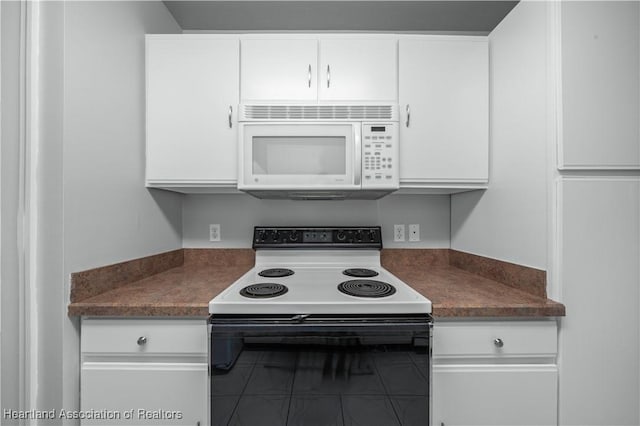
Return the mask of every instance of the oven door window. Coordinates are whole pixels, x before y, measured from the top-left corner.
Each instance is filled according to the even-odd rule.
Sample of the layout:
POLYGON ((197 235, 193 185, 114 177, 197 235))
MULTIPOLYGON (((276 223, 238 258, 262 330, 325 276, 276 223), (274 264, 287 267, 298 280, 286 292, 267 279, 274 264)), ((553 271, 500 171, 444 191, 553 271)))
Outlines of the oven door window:
POLYGON ((269 334, 248 332, 243 335, 212 334, 211 363, 211 413, 212 425, 314 425, 423 426, 429 424, 429 336, 420 332, 402 333, 335 333, 269 334))

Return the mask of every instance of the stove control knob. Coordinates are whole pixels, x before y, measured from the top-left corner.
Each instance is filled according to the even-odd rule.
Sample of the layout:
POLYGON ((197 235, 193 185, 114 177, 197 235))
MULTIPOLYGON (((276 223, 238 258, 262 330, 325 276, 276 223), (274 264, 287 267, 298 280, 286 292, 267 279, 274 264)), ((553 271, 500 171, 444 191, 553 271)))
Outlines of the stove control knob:
POLYGON ((280 238, 280 234, 279 231, 274 231, 272 235, 273 236, 273 240, 274 242, 278 242, 279 238, 280 238))
POLYGON ((337 240, 341 242, 344 242, 346 239, 346 234, 344 230, 339 230, 336 235, 337 240))
POLYGON ((373 242, 376 240, 376 232, 374 230, 370 230, 368 234, 369 238, 370 241, 373 242))
POLYGON ((363 238, 363 232, 361 230, 357 230, 359 231, 356 231, 355 236, 357 242, 361 242, 363 238))
POLYGON ((292 230, 289 235, 289 240, 293 242, 297 242, 299 239, 299 231, 293 230, 292 230))
POLYGON ((256 241, 260 242, 264 242, 266 239, 266 232, 264 231, 259 231, 256 238, 256 241))

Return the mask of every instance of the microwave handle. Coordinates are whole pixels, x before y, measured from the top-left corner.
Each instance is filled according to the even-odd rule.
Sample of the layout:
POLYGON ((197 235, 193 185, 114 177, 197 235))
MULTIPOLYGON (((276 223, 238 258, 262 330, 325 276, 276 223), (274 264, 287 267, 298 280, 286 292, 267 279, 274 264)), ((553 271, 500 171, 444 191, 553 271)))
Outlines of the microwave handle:
POLYGON ((354 185, 359 186, 361 185, 362 175, 362 154, 361 133, 362 129, 361 125, 354 125, 354 141, 355 157, 354 162, 355 166, 354 175, 354 185))

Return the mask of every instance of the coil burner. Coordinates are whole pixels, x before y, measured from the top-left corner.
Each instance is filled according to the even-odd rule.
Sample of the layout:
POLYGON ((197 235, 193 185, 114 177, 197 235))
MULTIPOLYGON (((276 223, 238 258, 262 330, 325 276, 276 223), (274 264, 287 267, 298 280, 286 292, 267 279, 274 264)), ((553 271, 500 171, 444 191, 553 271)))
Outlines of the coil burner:
POLYGON ((266 269, 259 272, 258 275, 263 277, 274 278, 284 277, 289 276, 294 274, 294 271, 290 269, 282 268, 273 268, 269 269, 266 269))
POLYGON ((396 291, 395 287, 390 284, 384 282, 373 280, 351 280, 340 283, 338 286, 338 290, 343 293, 352 296, 374 298, 380 298, 389 296, 394 294, 396 291))
POLYGON ((348 276, 360 278, 367 278, 374 277, 378 275, 380 275, 375 271, 370 269, 364 268, 350 268, 343 271, 343 274, 348 276))
POLYGON ((258 283, 247 286, 240 290, 240 294, 245 297, 252 298, 270 298, 279 296, 287 293, 288 289, 286 286, 280 284, 274 283, 258 283))

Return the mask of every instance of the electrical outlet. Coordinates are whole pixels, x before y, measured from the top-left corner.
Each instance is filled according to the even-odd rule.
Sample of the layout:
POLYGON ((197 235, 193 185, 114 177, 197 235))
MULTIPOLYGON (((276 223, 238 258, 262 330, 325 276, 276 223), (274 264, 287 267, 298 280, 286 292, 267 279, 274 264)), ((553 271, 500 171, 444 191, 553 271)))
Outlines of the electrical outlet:
POLYGON ((394 227, 394 242, 401 242, 405 241, 405 225, 403 224, 395 224, 394 227))
POLYGON ((418 224, 410 224, 409 227, 409 241, 412 242, 416 242, 420 241, 420 225, 418 224))
POLYGON ((220 224, 210 224, 209 228, 210 234, 210 241, 214 242, 217 241, 221 241, 220 224))

